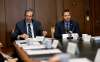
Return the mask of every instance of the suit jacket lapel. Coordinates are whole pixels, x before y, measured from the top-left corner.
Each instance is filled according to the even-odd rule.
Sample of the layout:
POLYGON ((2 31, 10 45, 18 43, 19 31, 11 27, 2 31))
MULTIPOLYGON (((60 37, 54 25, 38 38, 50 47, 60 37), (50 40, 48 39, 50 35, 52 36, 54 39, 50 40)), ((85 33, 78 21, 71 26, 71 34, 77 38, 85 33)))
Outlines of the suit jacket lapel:
POLYGON ((74 29, 74 25, 71 19, 70 24, 70 29, 73 33, 74 29))
POLYGON ((65 29, 65 25, 63 20, 62 23, 62 27, 61 28, 62 32, 61 30, 62 34, 66 33, 65 29))
POLYGON ((24 33, 28 34, 27 33, 27 28, 25 20, 24 20, 23 24, 23 28, 22 28, 24 33))

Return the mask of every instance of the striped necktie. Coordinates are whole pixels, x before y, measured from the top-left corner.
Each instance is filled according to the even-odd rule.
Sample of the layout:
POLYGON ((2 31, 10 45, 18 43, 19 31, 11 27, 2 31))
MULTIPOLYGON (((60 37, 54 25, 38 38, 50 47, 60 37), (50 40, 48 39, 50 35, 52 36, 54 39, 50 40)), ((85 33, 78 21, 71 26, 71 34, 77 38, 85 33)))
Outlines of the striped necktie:
POLYGON ((32 34, 30 24, 28 24, 28 33, 30 39, 32 36, 32 34))

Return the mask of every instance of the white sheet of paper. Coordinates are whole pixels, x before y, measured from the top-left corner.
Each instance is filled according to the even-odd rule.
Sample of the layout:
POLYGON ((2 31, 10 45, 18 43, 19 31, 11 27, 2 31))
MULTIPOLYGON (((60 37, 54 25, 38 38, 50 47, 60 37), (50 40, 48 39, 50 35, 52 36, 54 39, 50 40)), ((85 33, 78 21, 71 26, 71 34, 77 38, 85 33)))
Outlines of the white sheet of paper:
POLYGON ((45 37, 43 36, 36 36, 36 40, 39 41, 43 41, 45 37))
POLYGON ((95 36, 94 39, 96 43, 100 43, 100 36, 95 36))
POLYGON ((86 34, 82 34, 83 43, 85 44, 89 44, 90 46, 91 35, 86 34))
POLYGON ((78 48, 76 43, 68 42, 67 52, 70 54, 74 54, 74 56, 77 50, 77 48, 78 48))
POLYGON ((44 46, 45 44, 46 48, 52 48, 52 38, 45 38, 43 42, 42 42, 44 46))
POLYGON ((17 45, 21 47, 27 44, 27 41, 25 40, 17 40, 15 41, 17 45))
POLYGON ((45 50, 25 50, 25 52, 29 55, 37 55, 50 54, 55 54, 60 53, 62 52, 58 49, 49 49, 45 50))
POLYGON ((77 40, 79 36, 78 35, 77 33, 72 33, 73 40, 77 40))
POLYGON ((95 62, 100 62, 100 47, 97 51, 94 61, 95 62))
MULTIPOLYGON (((18 45, 24 49, 41 49, 45 48, 45 45, 41 45, 39 42, 33 41, 35 42, 31 41, 30 40, 30 39, 26 39, 28 40, 17 40, 16 43, 18 45)), ((31 39, 31 40, 32 40, 33 39, 31 39)))
POLYGON ((43 45, 26 45, 21 47, 24 49, 29 49, 27 50, 32 49, 42 49, 46 47, 43 45))
POLYGON ((94 39, 96 40, 100 40, 100 36, 95 36, 94 39))
POLYGON ((62 38, 63 42, 67 42, 67 40, 68 34, 62 34, 62 38))
POLYGON ((82 34, 83 41, 90 41, 91 37, 91 35, 86 34, 82 34))
POLYGON ((24 43, 28 43, 27 42, 26 40, 15 40, 16 44, 24 43))
POLYGON ((75 59, 70 59, 69 62, 93 62, 89 60, 90 59, 84 58, 73 58, 75 59))
POLYGON ((57 48, 59 41, 57 40, 53 40, 52 46, 53 48, 57 48))

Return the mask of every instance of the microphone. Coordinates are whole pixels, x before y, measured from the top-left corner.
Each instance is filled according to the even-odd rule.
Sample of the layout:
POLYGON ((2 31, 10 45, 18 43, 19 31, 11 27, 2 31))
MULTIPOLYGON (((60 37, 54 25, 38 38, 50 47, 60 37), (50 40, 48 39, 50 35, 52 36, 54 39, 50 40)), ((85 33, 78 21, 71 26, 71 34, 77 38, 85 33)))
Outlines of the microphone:
POLYGON ((69 33, 70 30, 69 29, 65 29, 65 33, 69 33))
POLYGON ((72 34, 72 31, 68 29, 65 29, 65 33, 69 33, 72 34))
POLYGON ((68 34, 67 40, 68 39, 70 40, 73 39, 72 35, 72 31, 68 29, 65 29, 66 34, 68 34))

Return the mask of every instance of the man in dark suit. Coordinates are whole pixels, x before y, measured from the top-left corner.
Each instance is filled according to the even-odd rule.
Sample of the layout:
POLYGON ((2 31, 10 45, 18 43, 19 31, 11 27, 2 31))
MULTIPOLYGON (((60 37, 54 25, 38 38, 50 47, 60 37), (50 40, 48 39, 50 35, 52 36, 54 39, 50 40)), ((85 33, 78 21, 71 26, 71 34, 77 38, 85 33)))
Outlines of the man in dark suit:
POLYGON ((16 23, 15 29, 13 33, 12 31, 12 39, 14 40, 19 39, 23 39, 32 38, 30 37, 35 38, 33 37, 44 35, 44 37, 47 33, 47 32, 42 30, 41 23, 38 21, 32 19, 33 15, 33 11, 30 9, 28 10, 26 10, 25 13, 25 19, 22 20, 16 23))
POLYGON ((54 33, 55 38, 60 39, 62 38, 62 34, 69 33, 69 32, 78 33, 80 36, 80 31, 78 23, 73 20, 71 20, 71 14, 69 10, 70 9, 66 9, 65 11, 64 9, 63 16, 63 20, 62 21, 58 21, 55 26, 55 35, 54 33))

